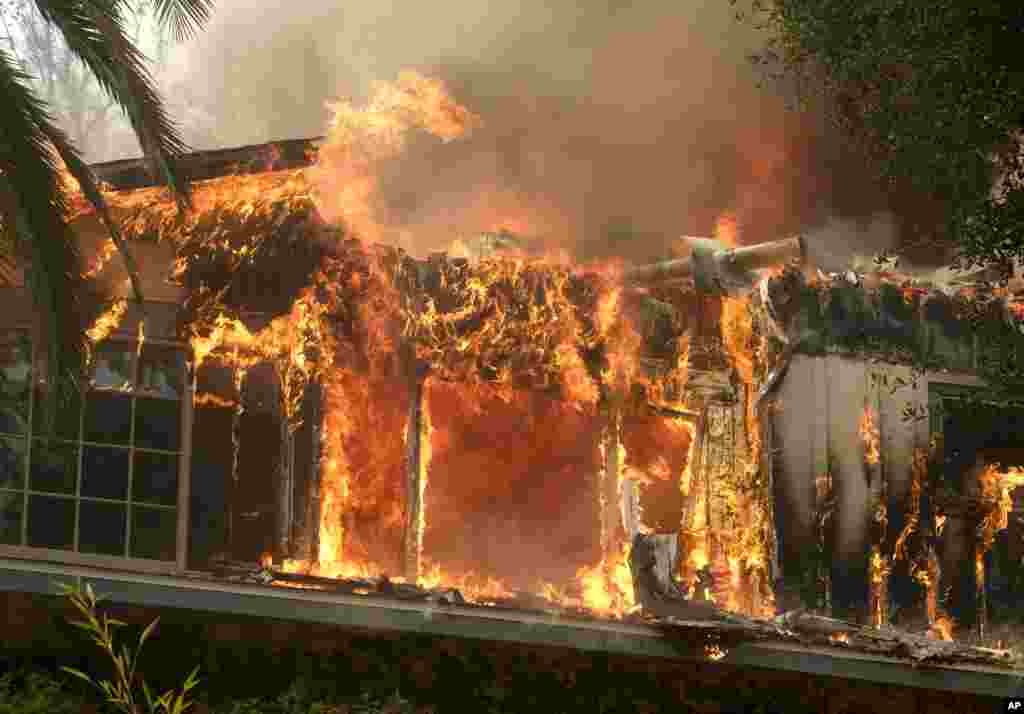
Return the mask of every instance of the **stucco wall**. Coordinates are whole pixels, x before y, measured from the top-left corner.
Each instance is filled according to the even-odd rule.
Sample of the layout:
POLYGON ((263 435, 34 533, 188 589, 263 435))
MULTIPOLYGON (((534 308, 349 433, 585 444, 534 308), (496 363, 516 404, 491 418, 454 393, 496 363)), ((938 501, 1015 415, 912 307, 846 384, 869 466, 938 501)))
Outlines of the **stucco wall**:
POLYGON ((871 409, 880 436, 880 463, 875 471, 886 484, 890 543, 902 527, 911 479, 911 466, 915 447, 927 447, 929 436, 928 419, 907 419, 908 407, 919 411, 927 407, 929 383, 978 383, 975 379, 947 374, 925 374, 914 380, 909 367, 867 361, 840 355, 811 356, 795 355, 776 393, 773 417, 776 493, 783 574, 791 587, 805 569, 816 538, 813 516, 815 505, 815 478, 831 472, 835 497, 834 559, 831 566, 837 614, 850 615, 865 603, 868 553, 870 549, 871 491, 859 426, 865 405, 871 409))

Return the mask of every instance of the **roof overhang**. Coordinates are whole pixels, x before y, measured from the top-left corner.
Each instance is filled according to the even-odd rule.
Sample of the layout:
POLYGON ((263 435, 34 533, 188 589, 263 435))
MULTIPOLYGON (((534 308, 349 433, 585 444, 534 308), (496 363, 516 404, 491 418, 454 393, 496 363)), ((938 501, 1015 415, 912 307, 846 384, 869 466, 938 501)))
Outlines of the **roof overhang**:
MULTIPOLYGON (((619 655, 676 659, 707 663, 704 656, 685 654, 664 632, 655 627, 633 623, 593 620, 485 607, 430 605, 388 599, 295 590, 278 587, 216 581, 202 577, 145 575, 89 567, 0 559, 0 590, 46 595, 58 595, 57 582, 87 582, 110 602, 145 607, 214 612, 232 615, 333 625, 356 630, 382 630, 573 648, 619 655)), ((719 662, 726 665, 784 671, 865 681, 898 686, 1000 697, 1024 696, 1024 681, 1013 672, 978 666, 956 666, 916 665, 899 659, 826 648, 784 643, 748 642, 732 647, 719 662)))

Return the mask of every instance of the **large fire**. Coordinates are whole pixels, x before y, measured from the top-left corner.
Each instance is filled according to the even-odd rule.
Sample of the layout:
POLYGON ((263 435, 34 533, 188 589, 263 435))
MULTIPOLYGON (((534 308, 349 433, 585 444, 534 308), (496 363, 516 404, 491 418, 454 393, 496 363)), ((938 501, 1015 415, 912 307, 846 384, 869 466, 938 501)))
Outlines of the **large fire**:
MULTIPOLYGON (((305 172, 277 172, 212 182, 196 190, 196 213, 183 219, 146 208, 158 195, 148 189, 111 203, 132 234, 179 235, 175 278, 188 287, 193 375, 212 365, 229 369, 235 386, 232 396, 194 392, 195 405, 231 409, 237 427, 254 367, 272 364, 280 413, 290 434, 300 427, 307 387, 319 386, 322 422, 315 546, 306 558, 277 563, 282 571, 334 578, 386 576, 430 588, 455 587, 470 601, 486 603, 524 593, 605 616, 622 616, 637 609, 628 557, 635 533, 678 533, 682 547, 678 579, 696 593, 699 573, 712 573, 705 595, 727 609, 759 615, 773 612, 768 570, 769 496, 756 490, 761 467, 761 428, 753 397, 760 385, 765 338, 756 332, 748 297, 722 298, 720 348, 740 380, 740 397, 732 414, 741 440, 735 464, 697 479, 699 432, 688 392, 692 334, 673 332, 663 365, 653 367, 642 358, 646 333, 636 304, 654 300, 649 293, 624 287, 620 264, 573 265, 556 249, 541 255, 519 251, 477 255, 464 241, 447 255, 411 260, 418 247, 378 200, 378 189, 397 158, 418 140, 449 143, 484 124, 451 96, 441 82, 404 72, 395 83, 379 83, 366 104, 339 102, 315 167, 305 172), (207 276, 243 272, 270 249, 268 238, 285 230, 314 227, 321 254, 318 268, 285 314, 263 324, 231 306, 232 279, 208 287, 207 276)), ((503 215, 503 201, 466 200, 468 214, 482 219, 479 231, 514 228, 528 234, 533 216, 519 204, 503 215)), ((125 307, 118 303, 98 319, 89 336, 98 342, 117 326, 125 307)), ((736 221, 722 217, 715 237, 736 246, 736 221)), ((98 275, 114 253, 106 246, 86 272, 98 275)), ((231 431, 237 472, 238 428, 231 431)))

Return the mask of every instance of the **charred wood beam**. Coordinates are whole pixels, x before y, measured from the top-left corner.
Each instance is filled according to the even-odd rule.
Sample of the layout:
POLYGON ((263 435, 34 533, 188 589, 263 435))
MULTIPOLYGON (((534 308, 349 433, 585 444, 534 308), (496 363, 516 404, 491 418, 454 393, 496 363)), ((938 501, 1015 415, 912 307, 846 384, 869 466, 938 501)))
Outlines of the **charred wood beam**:
POLYGON ((940 535, 941 547, 941 563, 939 587, 940 597, 948 592, 948 599, 939 605, 940 617, 944 606, 946 611, 960 627, 971 628, 979 626, 978 577, 976 561, 979 524, 983 518, 983 506, 968 495, 948 495, 937 499, 938 508, 945 518, 940 535))
POLYGON ((303 448, 294 450, 295 497, 293 540, 293 557, 310 563, 317 559, 319 545, 321 464, 323 451, 322 436, 323 404, 323 390, 319 380, 311 380, 306 386, 302 404, 303 415, 302 424, 296 438, 301 439, 303 448))
POLYGON ((681 518, 681 529, 683 533, 691 533, 694 528, 698 495, 704 489, 703 468, 704 434, 706 427, 706 410, 702 403, 699 408, 693 436, 693 444, 691 448, 691 462, 689 466, 690 480, 689 487, 684 496, 681 518))
POLYGON ((636 285, 648 285, 677 280, 694 279, 698 286, 726 288, 733 283, 742 283, 750 271, 782 265, 790 261, 804 259, 806 252, 802 237, 786 239, 732 249, 707 239, 688 238, 694 249, 694 254, 689 257, 634 267, 626 270, 623 276, 625 282, 636 285))
POLYGON ((285 559, 293 556, 292 535, 294 525, 295 465, 294 461, 295 449, 295 440, 284 400, 284 394, 280 384, 278 384, 276 410, 279 423, 280 447, 277 489, 276 545, 275 562, 281 562, 285 559))
POLYGON ((602 555, 607 559, 620 541, 624 528, 620 503, 620 488, 619 483, 623 468, 621 431, 622 425, 621 415, 615 406, 609 408, 604 428, 601 435, 603 456, 599 488, 601 546, 602 555))
POLYGON ((227 508, 225 534, 225 546, 228 553, 233 553, 235 544, 234 534, 235 530, 235 519, 238 514, 234 504, 237 498, 239 486, 239 473, 242 430, 242 417, 245 407, 246 370, 235 366, 233 374, 234 384, 237 397, 232 413, 231 432, 232 460, 230 486, 229 495, 227 499, 227 508))
POLYGON ((916 661, 947 662, 957 661, 1000 666, 1009 666, 1012 662, 1012 651, 964 645, 954 641, 941 641, 900 631, 890 627, 878 628, 861 626, 851 622, 815 615, 803 610, 789 612, 774 619, 775 623, 805 640, 844 645, 857 652, 909 657, 916 661))
POLYGON ((630 542, 640 533, 642 526, 642 520, 640 504, 640 483, 634 478, 623 478, 620 499, 622 511, 622 521, 626 536, 630 542))
POLYGON ((641 605, 645 614, 657 617, 672 617, 684 620, 709 620, 723 619, 728 616, 716 607, 704 602, 698 602, 687 598, 674 578, 679 566, 680 552, 677 534, 654 535, 648 534, 639 534, 633 539, 629 560, 636 602, 641 605))
POLYGON ((408 380, 409 388, 409 402, 406 432, 405 508, 402 547, 402 561, 405 576, 409 582, 416 582, 421 572, 421 560, 425 521, 425 505, 423 501, 427 464, 425 460, 425 440, 429 437, 425 432, 424 404, 425 384, 428 372, 427 366, 418 362, 410 365, 408 380))
POLYGON ((877 397, 874 404, 866 405, 875 414, 877 430, 875 434, 878 442, 875 453, 866 455, 864 465, 865 476, 868 482, 872 508, 869 511, 867 529, 871 539, 871 549, 869 563, 869 607, 871 622, 877 626, 887 623, 889 618, 889 603, 888 580, 890 561, 887 545, 888 519, 887 508, 888 491, 883 459, 882 411, 877 397))
POLYGON ((757 422, 761 431, 761 444, 762 454, 760 467, 764 476, 764 481, 767 494, 767 518, 770 531, 768 566, 768 573, 769 583, 775 583, 781 575, 779 559, 778 536, 778 525, 776 521, 775 461, 774 442, 774 420, 767 412, 775 408, 774 401, 762 402, 759 396, 755 404, 755 409, 758 416, 757 422))

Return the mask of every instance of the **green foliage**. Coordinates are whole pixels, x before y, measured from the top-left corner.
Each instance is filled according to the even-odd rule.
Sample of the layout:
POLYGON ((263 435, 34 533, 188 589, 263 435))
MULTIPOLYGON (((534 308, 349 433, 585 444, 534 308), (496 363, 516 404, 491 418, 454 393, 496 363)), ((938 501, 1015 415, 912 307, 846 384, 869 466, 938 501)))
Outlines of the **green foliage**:
POLYGON ((1024 57, 1018 51, 1024 20, 1018 3, 980 0, 731 0, 741 17, 768 31, 768 45, 755 58, 771 79, 793 85, 802 104, 823 104, 833 120, 874 156, 883 179, 903 182, 936 199, 946 209, 947 237, 955 241, 959 262, 966 266, 1005 263, 1010 257, 1024 258, 1024 169, 1021 158, 1024 110, 1024 57), (993 181, 1001 173, 1007 180, 993 181))
POLYGON ((81 701, 71 696, 62 683, 38 671, 14 671, 0 676, 0 714, 76 714, 81 711, 81 701))
POLYGON ((98 689, 109 703, 125 714, 182 714, 193 705, 188 696, 198 683, 198 666, 192 670, 179 690, 170 689, 158 697, 154 696, 145 680, 137 676, 137 664, 143 646, 155 629, 158 619, 151 622, 143 631, 133 653, 125 644, 118 649, 114 640, 114 630, 127 624, 103 614, 98 616, 97 606, 100 599, 93 591, 90 585, 86 584, 84 591, 69 585, 61 585, 63 593, 82 617, 82 620, 71 620, 70 624, 88 633, 93 640, 107 655, 114 665, 115 679, 98 681, 79 670, 64 666, 62 670, 98 689), (142 696, 140 701, 139 694, 140 687, 142 696))
POLYGON ((279 696, 272 699, 251 698, 235 701, 224 710, 224 714, 340 714, 344 711, 348 714, 412 714, 420 710, 410 701, 404 698, 397 692, 387 697, 376 697, 366 693, 354 700, 335 703, 329 703, 322 701, 312 701, 301 680, 279 696))
MULTIPOLYGON (((36 310, 47 331, 48 373, 51 385, 45 407, 51 418, 59 400, 75 391, 83 367, 84 333, 78 302, 85 292, 80 274, 76 240, 68 224, 70 190, 61 173, 63 167, 77 182, 83 195, 93 206, 125 261, 136 299, 142 303, 137 269, 93 174, 72 139, 56 124, 51 104, 42 98, 20 59, 5 48, 0 49, 0 97, 5 109, 0 115, 0 232, 13 251, 29 266, 28 283, 36 310)), ((69 55, 96 79, 101 90, 127 117, 154 169, 174 192, 181 206, 189 206, 189 188, 177 165, 187 148, 174 121, 169 117, 148 70, 146 58, 128 33, 128 16, 138 3, 105 0, 85 3, 36 0, 33 4, 47 31, 59 36, 69 55)), ((157 19, 183 38, 207 21, 211 6, 210 0, 152 0, 157 19)))

